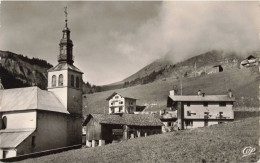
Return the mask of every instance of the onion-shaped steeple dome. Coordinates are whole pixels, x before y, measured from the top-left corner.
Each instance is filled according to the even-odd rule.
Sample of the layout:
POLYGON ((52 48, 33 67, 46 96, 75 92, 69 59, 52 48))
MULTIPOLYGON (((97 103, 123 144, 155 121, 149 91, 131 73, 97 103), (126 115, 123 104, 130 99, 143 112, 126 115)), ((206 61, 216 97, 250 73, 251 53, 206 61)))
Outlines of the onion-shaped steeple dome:
POLYGON ((60 63, 64 63, 64 62, 72 65, 74 63, 73 50, 73 43, 71 39, 70 38, 70 28, 69 30, 67 23, 68 25, 67 21, 68 23, 67 15, 68 15, 67 11, 67 7, 65 7, 65 11, 64 11, 66 19, 65 20, 65 28, 64 26, 62 33, 63 31, 63 36, 61 40, 59 45, 60 47, 60 55, 58 57, 58 62, 60 63))

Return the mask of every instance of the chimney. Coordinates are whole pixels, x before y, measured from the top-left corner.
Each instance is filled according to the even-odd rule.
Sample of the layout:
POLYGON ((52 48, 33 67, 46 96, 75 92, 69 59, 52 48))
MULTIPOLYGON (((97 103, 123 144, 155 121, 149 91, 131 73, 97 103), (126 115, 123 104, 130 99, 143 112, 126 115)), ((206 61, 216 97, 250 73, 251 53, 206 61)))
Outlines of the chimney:
POLYGON ((161 117, 162 113, 162 112, 161 109, 159 114, 161 117))
POLYGON ((201 90, 198 90, 198 96, 201 96, 201 90))
POLYGON ((173 96, 175 95, 175 90, 170 90, 170 95, 173 96))
POLYGON ((229 89, 228 92, 228 97, 230 98, 234 97, 233 96, 231 89, 229 89))
POLYGON ((202 97, 205 97, 205 93, 202 93, 202 97))

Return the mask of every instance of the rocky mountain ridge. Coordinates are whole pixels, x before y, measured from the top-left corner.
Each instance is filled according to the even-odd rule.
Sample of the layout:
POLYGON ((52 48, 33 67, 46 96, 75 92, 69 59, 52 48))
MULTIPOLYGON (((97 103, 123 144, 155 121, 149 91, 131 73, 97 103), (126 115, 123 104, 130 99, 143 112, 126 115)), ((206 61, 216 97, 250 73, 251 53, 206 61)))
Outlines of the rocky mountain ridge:
POLYGON ((47 70, 53 66, 47 62, 47 61, 36 58, 29 58, 25 56, 17 54, 7 51, 0 51, 0 76, 2 80, 2 82, 5 88, 15 88, 29 86, 34 86, 36 85, 42 89, 46 89, 47 87, 47 70))

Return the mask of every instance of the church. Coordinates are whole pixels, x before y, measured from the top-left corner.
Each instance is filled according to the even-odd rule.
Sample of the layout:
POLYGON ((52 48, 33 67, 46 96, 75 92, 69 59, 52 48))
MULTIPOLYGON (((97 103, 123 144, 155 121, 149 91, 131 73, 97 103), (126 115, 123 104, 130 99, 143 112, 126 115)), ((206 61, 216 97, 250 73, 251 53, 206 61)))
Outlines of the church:
POLYGON ((54 67, 48 70, 48 90, 42 90, 37 87, 31 87, 11 89, 4 89, 0 90, 0 159, 14 157, 32 153, 55 149, 77 145, 81 145, 82 137, 82 129, 81 125, 82 121, 82 86, 83 82, 82 77, 83 72, 73 65, 74 61, 73 54, 73 43, 70 37, 70 30, 68 27, 67 14, 65 10, 66 15, 65 26, 63 30, 63 35, 59 45, 60 47, 60 53, 58 57, 58 64, 54 67))

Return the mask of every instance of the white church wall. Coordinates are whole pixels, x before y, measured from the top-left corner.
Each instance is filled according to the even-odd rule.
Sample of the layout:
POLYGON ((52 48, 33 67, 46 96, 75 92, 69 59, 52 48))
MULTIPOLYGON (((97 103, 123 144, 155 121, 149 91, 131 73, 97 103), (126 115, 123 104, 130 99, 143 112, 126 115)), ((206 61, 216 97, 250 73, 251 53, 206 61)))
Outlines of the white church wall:
POLYGON ((8 112, 4 112, 2 115, 2 119, 5 115, 7 119, 7 125, 6 129, 15 129, 32 128, 36 128, 36 110, 32 110, 30 111, 26 111, 8 112))
POLYGON ((68 145, 78 145, 82 143, 82 119, 80 118, 76 118, 70 117, 68 120, 67 124, 68 130, 67 129, 68 133, 67 131, 68 137, 67 137, 68 139, 68 145))
POLYGON ((35 145, 34 150, 35 152, 44 150, 48 150, 67 146, 67 115, 65 114, 52 112, 44 111, 38 111, 37 122, 37 129, 35 135, 35 145))
POLYGON ((68 92, 67 87, 60 87, 58 88, 52 89, 48 89, 48 91, 53 92, 57 98, 58 98, 65 108, 67 108, 67 101, 68 99, 67 90, 68 92))
POLYGON ((69 88, 68 91, 68 111, 71 113, 75 113, 82 114, 82 92, 78 90, 71 88, 69 88))
POLYGON ((32 136, 35 136, 36 135, 35 132, 33 133, 29 136, 22 142, 16 147, 17 155, 17 156, 26 154, 33 153, 34 151, 34 147, 32 143, 32 136))
POLYGON ((14 149, 4 149, 6 150, 0 149, 0 158, 1 160, 4 156, 3 153, 5 152, 5 158, 15 157, 16 155, 16 150, 14 149))

